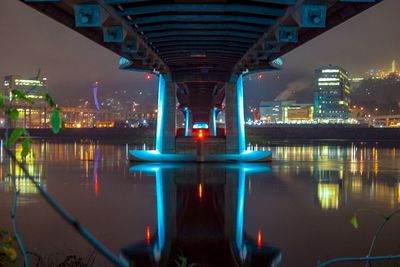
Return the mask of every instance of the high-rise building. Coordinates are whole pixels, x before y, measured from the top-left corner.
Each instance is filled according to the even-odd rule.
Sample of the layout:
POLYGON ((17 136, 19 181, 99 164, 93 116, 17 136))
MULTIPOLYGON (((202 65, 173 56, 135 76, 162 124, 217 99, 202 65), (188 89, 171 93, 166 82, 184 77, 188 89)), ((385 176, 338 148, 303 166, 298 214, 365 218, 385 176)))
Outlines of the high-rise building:
MULTIPOLYGON (((47 82, 47 78, 35 79, 23 79, 17 75, 5 76, 4 81, 5 95, 8 95, 10 100, 12 96, 11 91, 16 90, 20 91, 26 94, 28 98, 32 99, 34 101, 38 99, 44 99, 43 95, 46 90, 47 82)), ((15 104, 18 104, 18 100, 16 100, 15 104)))
POLYGON ((19 120, 11 127, 39 128, 44 128, 49 127, 49 114, 47 105, 44 96, 46 90, 47 78, 35 79, 24 79, 16 75, 11 75, 4 78, 4 95, 8 97, 8 102, 12 104, 19 112, 19 120), (12 90, 17 90, 23 92, 27 97, 33 101, 32 105, 20 99, 13 99, 12 90))
POLYGON ((315 84, 314 107, 314 118, 319 121, 342 122, 349 118, 350 88, 349 73, 339 66, 328 65, 330 66, 318 68, 315 72, 315 84))

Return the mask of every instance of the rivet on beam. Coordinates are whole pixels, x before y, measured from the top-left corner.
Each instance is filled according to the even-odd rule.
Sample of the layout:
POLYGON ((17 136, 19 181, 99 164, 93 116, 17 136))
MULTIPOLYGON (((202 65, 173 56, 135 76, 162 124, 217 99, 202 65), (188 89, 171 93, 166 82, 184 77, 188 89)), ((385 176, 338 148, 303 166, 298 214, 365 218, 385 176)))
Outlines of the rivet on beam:
POLYGON ((301 27, 312 28, 324 28, 326 24, 326 15, 327 9, 326 4, 302 4, 300 9, 294 14, 294 18, 301 27))
POLYGON ((122 26, 120 26, 116 25, 118 26, 108 26, 103 28, 103 38, 104 42, 109 43, 121 43, 123 42, 126 35, 126 33, 122 26))
POLYGON ((277 41, 273 40, 266 40, 264 41, 263 50, 264 50, 269 53, 276 53, 280 52, 280 50, 279 43, 277 41))
POLYGON ((130 40, 126 40, 124 44, 123 43, 121 52, 124 53, 128 54, 135 53, 138 51, 138 44, 136 40, 134 39, 130 40))
POLYGON ((77 4, 74 6, 75 18, 75 23, 76 27, 99 27, 101 26, 103 21, 102 14, 102 9, 99 4, 92 3, 94 4, 77 4))
POLYGON ((284 43, 294 43, 298 41, 298 28, 294 26, 281 26, 276 33, 277 37, 279 42, 284 43))

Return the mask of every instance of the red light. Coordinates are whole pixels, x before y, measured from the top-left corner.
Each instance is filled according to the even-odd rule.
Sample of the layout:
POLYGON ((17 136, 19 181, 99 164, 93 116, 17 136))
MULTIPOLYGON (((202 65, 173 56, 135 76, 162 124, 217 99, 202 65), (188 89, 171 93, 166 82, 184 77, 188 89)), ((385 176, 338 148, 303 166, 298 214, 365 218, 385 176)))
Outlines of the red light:
POLYGON ((262 245, 262 234, 260 229, 258 232, 257 239, 257 243, 258 247, 261 247, 262 245))
POLYGON ((198 134, 198 138, 200 139, 204 139, 202 138, 204 137, 203 130, 199 130, 198 134))
POLYGON ((203 196, 203 187, 201 183, 198 185, 198 195, 201 200, 203 196))
POLYGON ((146 241, 149 246, 151 239, 151 230, 149 224, 146 228, 146 241))
POLYGON ((258 76, 258 79, 262 79, 263 77, 262 73, 261 75, 260 73, 258 76))
POLYGON ((146 79, 149 80, 151 79, 151 75, 148 73, 147 72, 146 79))
POLYGON ((98 179, 98 174, 96 174, 95 179, 95 194, 97 197, 99 192, 98 179))

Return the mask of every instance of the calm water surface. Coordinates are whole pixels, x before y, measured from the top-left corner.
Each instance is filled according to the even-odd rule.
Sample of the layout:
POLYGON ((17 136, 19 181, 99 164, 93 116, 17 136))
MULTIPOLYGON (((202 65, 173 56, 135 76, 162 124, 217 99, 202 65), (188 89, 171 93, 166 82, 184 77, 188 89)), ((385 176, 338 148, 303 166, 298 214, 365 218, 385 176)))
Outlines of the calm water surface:
MULTIPOLYGON (((369 208, 388 213, 400 207, 400 150, 396 148, 367 147, 359 145, 336 145, 278 146, 267 148, 273 150, 274 162, 267 164, 180 164, 150 164, 130 165, 125 160, 125 146, 90 143, 42 143, 34 144, 36 159, 28 161, 29 170, 44 187, 69 211, 102 242, 116 254, 136 258, 141 247, 151 246, 153 251, 152 257, 162 265, 176 258, 180 250, 192 262, 199 263, 203 266, 232 266, 229 248, 234 248, 237 262, 250 256, 253 248, 260 246, 276 258, 281 257, 281 266, 316 266, 317 262, 335 257, 356 256, 366 256, 374 229, 382 220, 372 213, 360 213, 359 218, 360 229, 355 230, 348 221, 358 208, 369 208)), ((85 257, 93 251, 44 201, 30 182, 24 178, 20 170, 11 164, 11 171, 18 177, 17 184, 21 194, 18 204, 18 222, 24 239, 30 251, 55 258, 75 253, 85 257)), ((7 164, 3 164, 0 179, 0 228, 11 230, 10 213, 12 201, 12 184, 7 175, 7 164)), ((398 230, 400 219, 394 218, 386 227, 376 244, 375 254, 400 254, 400 234, 398 230)), ((97 256, 96 266, 111 266, 101 256, 97 256)), ((392 262, 373 266, 396 266, 392 262)))

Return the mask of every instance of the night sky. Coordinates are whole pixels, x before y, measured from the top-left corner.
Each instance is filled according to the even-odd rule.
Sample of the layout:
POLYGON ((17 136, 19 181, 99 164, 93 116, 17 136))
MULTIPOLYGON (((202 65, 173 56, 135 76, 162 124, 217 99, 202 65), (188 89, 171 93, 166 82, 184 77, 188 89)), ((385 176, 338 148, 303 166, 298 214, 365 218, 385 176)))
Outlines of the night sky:
MULTIPOLYGON (((74 104, 77 99, 82 97, 91 98, 90 85, 97 79, 100 83, 99 95, 116 90, 129 90, 134 97, 140 91, 154 94, 154 105, 156 101, 157 82, 154 77, 151 81, 146 80, 145 74, 122 71, 118 70, 118 56, 113 53, 53 20, 28 7, 16 0, 0 0, 0 77, 11 74, 19 74, 25 77, 33 77, 40 66, 43 77, 47 77, 49 81, 49 91, 60 104, 74 104)), ((400 66, 400 35, 398 29, 400 5, 400 0, 384 0, 383 2, 351 19, 307 43, 284 56, 285 65, 283 71, 265 74, 262 80, 257 80, 255 76, 245 82, 247 105, 255 105, 261 100, 272 100, 288 88, 308 91, 312 90, 312 83, 313 71, 321 65, 337 64, 349 71, 351 76, 360 76, 370 68, 389 68, 393 59, 398 60, 400 66)))

